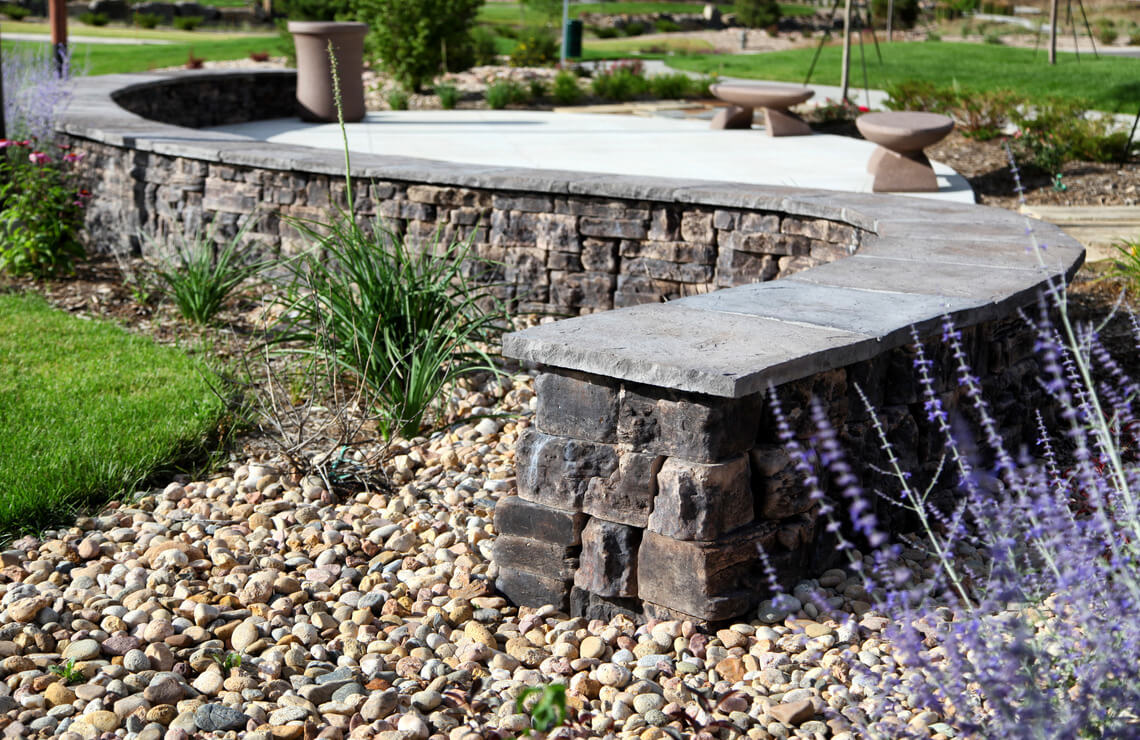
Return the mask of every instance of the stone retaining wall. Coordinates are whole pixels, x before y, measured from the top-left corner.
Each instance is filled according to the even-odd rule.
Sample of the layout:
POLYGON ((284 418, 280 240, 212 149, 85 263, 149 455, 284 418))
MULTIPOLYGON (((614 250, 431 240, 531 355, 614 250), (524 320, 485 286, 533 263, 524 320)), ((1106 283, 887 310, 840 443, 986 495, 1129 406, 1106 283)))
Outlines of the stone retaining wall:
MULTIPOLYGON (((911 327, 929 340, 941 401, 954 412, 966 406, 940 333, 944 315, 961 329, 974 372, 984 380, 1004 435, 1013 444, 1032 439, 1031 412, 1041 404, 1029 338, 1014 316, 1049 283, 1069 280, 1083 260, 1083 248, 1056 228, 1003 210, 914 198, 484 166, 360 154, 352 160, 359 213, 381 215, 391 230, 421 244, 433 237, 473 239, 475 253, 500 265, 482 277, 504 282, 516 308, 584 315, 508 335, 503 353, 538 367, 536 420, 518 445, 518 495, 499 503, 496 554, 499 589, 518 604, 556 603, 576 614, 682 615, 712 622, 742 614, 767 594, 757 548, 762 546, 782 579, 794 580, 828 564, 833 550, 779 443, 763 393, 776 386, 797 436, 810 436, 810 397, 819 398, 865 484, 874 486, 883 454, 857 394, 857 383, 875 404, 899 456, 920 478, 934 474, 938 450, 915 385, 910 343, 911 327), (1027 223, 1047 252, 1028 251, 1027 223)), ((254 74, 183 73, 85 78, 61 122, 60 133, 89 154, 96 174, 87 228, 100 246, 139 249, 139 233, 161 235, 213 219, 224 237, 254 215, 260 220, 250 236, 287 255, 304 246, 286 218, 323 219, 346 200, 341 153, 260 142, 146 119, 114 102, 185 125, 279 114, 286 77, 254 74)))

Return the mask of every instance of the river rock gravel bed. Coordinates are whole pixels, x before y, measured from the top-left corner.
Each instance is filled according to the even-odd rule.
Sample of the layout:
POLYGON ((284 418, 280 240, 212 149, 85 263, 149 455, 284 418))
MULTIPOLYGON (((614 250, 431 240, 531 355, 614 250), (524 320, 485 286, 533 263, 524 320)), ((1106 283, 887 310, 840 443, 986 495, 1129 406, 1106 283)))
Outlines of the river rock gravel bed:
MULTIPOLYGON (((463 394, 455 403, 476 413, 503 413, 407 443, 390 458, 390 491, 331 492, 319 478, 290 475, 269 459, 238 462, 204 481, 178 481, 77 520, 72 527, 16 540, 0 556, 0 731, 6 737, 181 739, 213 737, 292 740, 303 738, 463 739, 517 737, 528 727, 528 716, 516 710, 515 697, 526 687, 563 681, 579 718, 575 737, 666 738, 854 738, 848 722, 871 687, 865 676, 894 670, 889 647, 878 636, 888 621, 869 612, 868 595, 842 569, 801 585, 786 604, 763 603, 754 620, 712 630, 679 620, 638 625, 620 615, 607 623, 570 618, 552 608, 514 608, 494 591, 495 566, 490 563, 495 501, 514 492, 513 442, 529 421, 534 395, 530 377, 518 375, 463 394), (75 671, 70 684, 51 670, 64 665, 75 671), (858 661, 871 673, 850 669, 858 661)), ((939 717, 918 712, 897 717, 940 738, 939 717)))

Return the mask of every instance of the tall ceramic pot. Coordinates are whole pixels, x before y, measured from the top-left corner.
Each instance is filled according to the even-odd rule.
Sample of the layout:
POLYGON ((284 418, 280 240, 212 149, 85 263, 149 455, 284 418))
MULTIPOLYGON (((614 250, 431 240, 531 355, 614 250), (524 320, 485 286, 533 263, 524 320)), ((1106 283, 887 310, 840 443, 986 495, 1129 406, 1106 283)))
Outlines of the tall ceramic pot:
POLYGON ((340 84, 344 120, 348 122, 360 121, 365 115, 364 93, 362 77, 363 65, 363 41, 368 29, 367 24, 352 22, 324 22, 290 21, 287 28, 294 38, 297 62, 297 101, 300 118, 309 121, 337 121, 337 115, 328 47, 332 42, 340 84))

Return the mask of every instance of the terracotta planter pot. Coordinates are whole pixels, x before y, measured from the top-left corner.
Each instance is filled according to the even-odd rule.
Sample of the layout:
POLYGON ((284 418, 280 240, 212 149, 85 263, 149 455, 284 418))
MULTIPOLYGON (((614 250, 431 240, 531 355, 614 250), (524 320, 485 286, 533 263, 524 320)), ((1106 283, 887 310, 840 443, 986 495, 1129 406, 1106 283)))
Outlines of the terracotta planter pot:
POLYGON ((344 120, 348 122, 360 121, 365 115, 364 94, 362 78, 363 62, 363 40, 368 28, 365 23, 345 22, 309 22, 289 21, 288 30, 294 37, 297 61, 297 100, 299 117, 308 121, 337 121, 337 116, 328 46, 332 42, 339 76, 344 120))

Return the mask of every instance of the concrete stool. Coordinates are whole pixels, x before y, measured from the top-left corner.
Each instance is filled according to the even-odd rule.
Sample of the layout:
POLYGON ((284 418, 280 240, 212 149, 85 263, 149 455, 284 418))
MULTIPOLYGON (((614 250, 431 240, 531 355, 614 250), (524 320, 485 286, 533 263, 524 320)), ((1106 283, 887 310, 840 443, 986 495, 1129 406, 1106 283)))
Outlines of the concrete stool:
POLYGON ((363 64, 363 42, 368 29, 367 24, 351 22, 318 22, 288 21, 287 28, 294 38, 297 60, 297 105, 299 116, 305 121, 337 122, 338 116, 333 90, 332 68, 328 53, 329 43, 333 45, 338 72, 344 121, 355 122, 363 119, 366 111, 362 78, 363 64))
POLYGON ((879 145, 868 160, 867 171, 874 175, 873 192, 930 192, 938 190, 937 178, 923 149, 938 142, 952 131, 955 122, 945 115, 920 112, 881 112, 862 115, 856 119, 856 127, 866 139, 879 145))
POLYGON ((763 107, 767 133, 771 136, 811 135, 811 129, 803 119, 788 110, 791 106, 804 102, 814 95, 814 91, 807 88, 794 86, 778 86, 760 83, 735 82, 731 83, 719 83, 709 86, 714 96, 731 104, 718 112, 712 121, 711 129, 744 129, 751 128, 754 107, 763 107))

